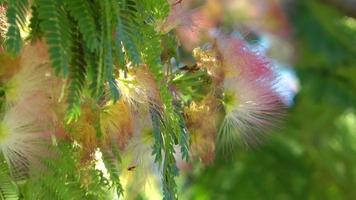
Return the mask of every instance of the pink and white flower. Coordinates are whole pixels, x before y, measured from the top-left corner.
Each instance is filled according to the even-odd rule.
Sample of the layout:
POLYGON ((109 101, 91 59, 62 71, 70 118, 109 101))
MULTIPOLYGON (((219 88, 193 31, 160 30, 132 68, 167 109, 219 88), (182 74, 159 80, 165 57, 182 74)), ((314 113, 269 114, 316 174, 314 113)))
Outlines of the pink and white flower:
POLYGON ((267 58, 257 52, 252 51, 243 40, 230 36, 225 36, 220 33, 216 37, 216 44, 218 53, 219 53, 224 73, 224 79, 221 86, 223 91, 222 96, 222 102, 224 107, 225 115, 220 126, 219 133, 219 140, 228 148, 232 147, 232 143, 236 142, 236 139, 241 138, 241 141, 247 145, 256 145, 260 143, 260 139, 267 133, 277 126, 279 120, 283 113, 283 104, 281 98, 275 89, 278 78, 273 67, 267 58))
POLYGON ((39 156, 47 154, 46 144, 49 144, 50 140, 48 127, 47 127, 41 123, 39 123, 35 116, 18 106, 14 106, 5 113, 4 117, 0 123, 0 149, 11 168, 13 173, 15 177, 20 177, 24 175, 30 165, 36 163, 38 160, 39 156))

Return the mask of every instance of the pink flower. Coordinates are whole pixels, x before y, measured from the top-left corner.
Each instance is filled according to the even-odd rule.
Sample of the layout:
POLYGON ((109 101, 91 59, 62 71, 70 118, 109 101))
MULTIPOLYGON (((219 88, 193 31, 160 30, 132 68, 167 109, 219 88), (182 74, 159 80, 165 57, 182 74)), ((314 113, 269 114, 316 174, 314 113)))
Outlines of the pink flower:
POLYGON ((38 163, 38 158, 43 155, 47 154, 47 150, 46 145, 50 143, 49 136, 49 131, 47 127, 40 123, 36 120, 36 116, 17 106, 13 106, 6 112, 3 119, 0 123, 0 149, 8 163, 12 171, 16 177, 20 177, 24 175, 30 165, 38 163))
POLYGON ((264 135, 276 127, 276 124, 282 116, 283 104, 280 98, 274 90, 267 85, 261 84, 250 78, 241 76, 230 78, 225 78, 223 85, 223 102, 225 113, 224 119, 223 119, 219 129, 219 139, 229 150, 236 141, 236 139, 241 139, 241 141, 247 145, 255 145, 259 144, 264 135))
POLYGON ((55 77, 52 71, 47 53, 47 49, 44 43, 39 42, 29 45, 25 45, 17 63, 15 64, 19 65, 19 71, 11 77, 7 78, 4 82, 6 105, 4 117, 0 123, 0 150, 4 155, 12 169, 15 173, 24 173, 30 165, 37 162, 39 157, 47 154, 47 146, 50 142, 51 135, 57 135, 62 132, 60 123, 58 121, 57 110, 60 104, 58 101, 61 91, 61 81, 55 77))
POLYGON ((218 32, 216 38, 216 43, 217 49, 221 56, 226 77, 247 76, 251 79, 260 82, 264 82, 260 84, 267 84, 271 85, 277 80, 277 76, 274 71, 273 67, 266 57, 255 51, 250 48, 246 42, 236 37, 230 36, 226 36, 218 32))
POLYGON ((255 145, 260 143, 259 139, 274 128, 281 117, 283 112, 283 104, 280 96, 276 93, 275 89, 278 78, 273 67, 267 58, 257 52, 252 51, 244 41, 238 38, 217 33, 216 38, 216 46, 220 59, 224 73, 224 79, 221 85, 223 91, 222 98, 225 114, 219 129, 219 140, 228 148, 232 148, 232 144, 236 142, 236 139, 241 138, 243 143, 250 145, 255 145))

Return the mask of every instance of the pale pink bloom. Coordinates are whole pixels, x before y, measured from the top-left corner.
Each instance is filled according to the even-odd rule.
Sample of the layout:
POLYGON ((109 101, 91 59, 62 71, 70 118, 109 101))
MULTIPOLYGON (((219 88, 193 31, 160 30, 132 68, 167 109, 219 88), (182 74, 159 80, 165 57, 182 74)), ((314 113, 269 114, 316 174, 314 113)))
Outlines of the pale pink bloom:
POLYGON ((49 102, 58 97, 60 93, 60 87, 61 85, 58 80, 53 73, 48 56, 46 52, 47 48, 45 44, 41 42, 37 42, 37 43, 29 45, 25 45, 22 52, 21 51, 19 66, 20 64, 20 69, 18 73, 17 73, 7 81, 5 83, 6 100, 9 106, 25 101, 35 103, 35 101, 31 101, 31 99, 36 98, 38 101, 42 96, 41 102, 37 102, 37 104, 41 104, 45 101, 49 102))
POLYGON ((275 89, 278 78, 272 65, 267 58, 259 53, 252 50, 248 47, 247 43, 240 39, 232 36, 225 36, 220 33, 216 33, 216 46, 221 60, 224 73, 224 80, 222 84, 223 92, 223 100, 225 115, 219 130, 219 138, 222 142, 227 144, 236 140, 233 139, 241 138, 244 143, 248 145, 255 145, 259 143, 260 138, 277 126, 278 122, 282 115, 283 111, 283 104, 280 96, 277 94, 275 89))
POLYGON ((51 135, 61 132, 59 128, 60 127, 55 111, 60 92, 61 86, 60 82, 54 75, 50 66, 48 58, 46 45, 40 41, 34 44, 28 44, 24 46, 20 56, 19 62, 20 70, 13 76, 4 83, 7 107, 6 105, 4 119, 0 122, 1 129, 0 134, 0 148, 11 167, 13 172, 16 176, 20 176, 25 173, 30 165, 38 161, 39 156, 48 154, 46 146, 49 144, 51 135))
MULTIPOLYGON (((219 135, 220 139, 223 143, 223 145, 229 145, 230 142, 236 142, 236 139, 240 139, 246 146, 259 144, 266 133, 267 133, 277 126, 280 119, 283 113, 283 104, 281 99, 275 91, 267 85, 260 84, 254 80, 242 76, 238 77, 230 78, 225 79, 223 84, 224 94, 224 102, 225 116, 220 126, 219 135)), ((227 146, 229 149, 231 146, 227 146)))
POLYGON ((7 109, 10 109, 15 106, 23 112, 29 113, 36 121, 44 126, 51 127, 55 127, 56 118, 56 109, 60 106, 59 97, 61 92, 62 82, 54 75, 53 70, 50 65, 45 43, 37 42, 38 43, 25 45, 21 53, 19 62, 20 70, 13 76, 4 83, 6 97, 7 109))
MULTIPOLYGON (((22 176, 27 170, 30 165, 38 162, 39 156, 47 154, 46 144, 49 144, 49 131, 47 128, 37 121, 37 117, 18 106, 13 106, 6 112, 3 119, 0 123, 0 151, 4 154, 5 158, 9 164, 14 176, 17 177, 22 176)), ((38 115, 42 115, 39 112, 38 115)))
POLYGON ((147 109, 151 106, 155 108, 160 108, 162 104, 161 101, 158 87, 154 78, 153 74, 151 73, 146 65, 143 65, 134 69, 130 69, 127 74, 121 73, 120 76, 116 81, 121 93, 123 101, 130 107, 135 111, 139 111, 144 113, 149 111, 147 109))
POLYGON ((227 77, 244 76, 248 76, 252 80, 262 82, 264 82, 260 84, 273 84, 276 80, 277 76, 271 64, 267 58, 262 54, 251 49, 245 41, 236 37, 223 35, 222 33, 216 33, 216 45, 219 52, 222 58, 224 67, 225 75, 227 77))

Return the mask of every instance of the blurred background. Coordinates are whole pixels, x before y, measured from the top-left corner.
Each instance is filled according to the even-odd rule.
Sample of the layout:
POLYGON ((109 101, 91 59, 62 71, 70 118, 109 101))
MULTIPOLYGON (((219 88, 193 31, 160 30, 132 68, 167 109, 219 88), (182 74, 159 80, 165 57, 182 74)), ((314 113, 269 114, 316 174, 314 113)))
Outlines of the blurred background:
POLYGON ((180 182, 180 199, 196 199, 200 200, 217 199, 281 199, 285 200, 292 199, 356 199, 356 18, 356 0, 204 0, 184 0, 175 2, 174 9, 178 10, 176 18, 181 18, 185 21, 191 21, 178 26, 175 30, 179 37, 185 52, 190 52, 194 46, 203 44, 206 34, 217 28, 245 39, 254 47, 271 58, 281 76, 279 85, 280 92, 284 94, 288 111, 284 124, 267 139, 264 145, 256 149, 239 149, 233 159, 221 159, 218 155, 215 162, 207 166, 202 165, 193 170, 182 170, 180 182), (191 20, 184 20, 186 16, 191 20))

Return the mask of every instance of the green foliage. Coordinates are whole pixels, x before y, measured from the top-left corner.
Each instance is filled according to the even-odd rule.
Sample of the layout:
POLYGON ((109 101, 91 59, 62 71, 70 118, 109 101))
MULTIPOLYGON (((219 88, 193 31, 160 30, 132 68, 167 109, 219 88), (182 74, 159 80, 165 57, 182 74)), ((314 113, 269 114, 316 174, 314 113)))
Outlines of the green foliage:
POLYGON ((85 0, 67 0, 65 2, 70 13, 78 23, 78 26, 83 37, 87 48, 92 51, 96 50, 99 46, 99 42, 97 33, 96 32, 97 27, 94 18, 93 12, 90 7, 89 2, 85 0))
MULTIPOLYGON (((206 79, 192 80, 204 75, 197 73, 188 78, 178 77, 180 73, 173 73, 169 61, 170 57, 174 57, 176 52, 173 47, 177 44, 174 38, 160 35, 156 30, 156 26, 162 22, 168 14, 170 6, 166 0, 154 0, 150 1, 142 0, 37 0, 31 1, 31 6, 26 0, 8 1, 8 14, 9 30, 7 34, 7 48, 9 52, 15 55, 20 52, 22 41, 19 28, 30 28, 29 40, 33 41, 42 39, 46 41, 52 65, 57 75, 64 79, 66 83, 62 96, 66 97, 67 109, 65 119, 67 123, 74 123, 80 118, 83 99, 90 98, 97 100, 96 105, 102 105, 105 100, 114 102, 120 99, 120 94, 117 77, 131 68, 147 66, 153 75, 158 86, 162 105, 150 105, 151 116, 155 141, 152 152, 155 156, 156 164, 161 165, 164 199, 177 199, 177 186, 175 181, 178 171, 175 161, 175 146, 179 145, 183 158, 188 161, 190 140, 184 121, 182 108, 182 99, 196 98, 195 92, 206 79), (184 95, 179 97, 172 95, 170 88, 171 84, 179 84, 184 95), (170 43, 167 51, 165 41, 170 43), (191 84, 186 91, 186 86, 191 84), (167 56, 161 56, 168 52, 167 56)), ((31 169, 29 180, 20 188, 25 199, 81 199, 104 199, 108 189, 115 189, 118 196, 122 195, 123 191, 120 181, 118 167, 119 162, 117 149, 113 148, 108 151, 106 146, 102 147, 103 160, 110 177, 106 179, 100 170, 89 169, 78 169, 78 149, 69 144, 59 144, 53 151, 57 153, 56 160, 50 157, 44 160, 44 167, 39 169, 31 169), (91 179, 89 184, 83 185, 83 178, 91 179)), ((98 140, 101 140, 100 125, 94 125, 98 132, 98 140)))
POLYGON ((102 70, 104 82, 108 82, 110 94, 113 100, 115 101, 119 99, 119 94, 117 86, 115 81, 114 72, 113 49, 112 45, 114 44, 112 36, 113 31, 115 26, 111 23, 116 20, 115 19, 117 13, 113 12, 117 10, 114 9, 116 4, 114 2, 108 0, 102 1, 101 0, 101 4, 103 11, 102 21, 105 22, 102 29, 101 34, 101 38, 102 44, 100 52, 101 61, 99 64, 99 70, 99 74, 102 70))
POLYGON ((34 3, 36 3, 38 12, 39 20, 41 20, 40 25, 41 29, 44 33, 44 36, 49 46, 49 53, 52 61, 52 65, 54 68, 57 74, 61 74, 62 76, 67 77, 69 71, 69 67, 71 38, 71 28, 69 20, 67 17, 68 15, 67 11, 63 9, 63 4, 61 1, 51 0, 39 0, 34 3))
POLYGON ((72 58, 71 64, 70 79, 71 83, 70 83, 68 96, 67 101, 68 101, 67 118, 67 122, 69 123, 74 120, 78 119, 80 114, 80 110, 82 94, 86 81, 86 64, 83 56, 81 55, 85 52, 81 42, 81 35, 75 27, 74 27, 72 32, 73 36, 72 45, 72 58))
POLYGON ((36 7, 32 6, 31 8, 31 12, 33 16, 31 17, 29 26, 30 30, 30 40, 33 41, 37 39, 42 37, 43 35, 43 34, 40 28, 40 22, 37 9, 36 7))
POLYGON ((7 19, 9 28, 8 29, 6 36, 5 45, 8 52, 15 56, 16 55, 20 52, 22 44, 22 40, 21 36, 20 29, 21 28, 25 27, 28 5, 28 0, 21 0, 11 1, 11 0, 7 2, 8 9, 7 7, 7 19))
POLYGON ((118 165, 121 160, 118 147, 115 146, 117 145, 112 144, 112 148, 108 150, 109 149, 102 149, 102 158, 106 168, 110 176, 110 180, 112 181, 112 186, 116 189, 116 193, 118 197, 122 196, 123 194, 123 190, 122 186, 120 182, 120 173, 118 169, 118 165))
POLYGON ((140 37, 138 30, 138 26, 143 25, 139 21, 138 15, 137 2, 133 0, 123 0, 118 2, 119 6, 118 11, 119 14, 117 20, 118 21, 116 29, 116 39, 117 51, 122 51, 122 48, 124 48, 127 56, 133 64, 137 65, 141 63, 140 57, 140 53, 138 50, 137 43, 140 37))
POLYGON ((354 105, 356 101, 354 93, 356 89, 356 81, 352 76, 356 75, 355 66, 356 60, 354 56, 356 53, 356 48, 352 44, 356 42, 355 34, 356 30, 345 25, 345 17, 339 12, 330 6, 324 5, 316 1, 298 3, 298 9, 303 11, 304 15, 292 15, 294 23, 297 28, 298 44, 297 48, 300 49, 301 58, 299 63, 297 63, 299 69, 298 72, 301 76, 302 81, 307 85, 311 92, 315 92, 314 98, 319 98, 323 97, 325 101, 334 104, 343 105, 347 107, 354 105), (303 31, 304 29, 311 30, 307 32, 303 31))
POLYGON ((185 71, 181 70, 177 70, 174 74, 173 72, 171 79, 171 83, 179 89, 181 97, 185 103, 187 103, 192 100, 200 101, 204 98, 210 88, 209 85, 211 85, 211 81, 209 77, 205 71, 197 70, 193 65, 191 73, 190 71, 183 72, 185 71))
POLYGON ((3 156, 1 154, 0 159, 0 199, 3 200, 15 200, 19 199, 19 192, 17 186, 10 176, 10 172, 7 164, 3 156))
MULTIPOLYGON (((164 105, 162 110, 154 110, 158 108, 151 108, 151 116, 153 124, 153 130, 155 142, 153 148, 153 153, 155 156, 155 161, 162 165, 162 176, 164 199, 177 199, 177 186, 174 179, 178 174, 178 170, 175 163, 174 152, 175 154, 174 145, 180 144, 183 155, 187 160, 188 154, 187 152, 189 143, 185 130, 181 128, 182 123, 180 116, 177 111, 177 105, 175 100, 170 93, 165 75, 166 69, 163 67, 169 65, 167 60, 161 60, 162 48, 161 39, 154 29, 154 21, 150 20, 155 17, 162 17, 167 15, 168 10, 166 9, 159 10, 161 14, 155 9, 151 9, 147 4, 142 2, 142 6, 140 12, 142 19, 145 19, 144 23, 150 23, 152 26, 141 27, 142 38, 142 42, 139 48, 141 51, 142 59, 148 66, 150 70, 155 76, 157 84, 160 86, 160 96, 164 105)), ((162 7, 168 7, 167 2, 160 2, 162 7)))
POLYGON ((50 147, 52 155, 42 160, 43 166, 31 169, 29 180, 22 186, 22 192, 24 196, 24 199, 56 199, 60 200, 65 199, 71 199, 75 200, 80 199, 108 199, 110 195, 109 186, 108 188, 109 181, 104 176, 102 172, 90 166, 93 163, 89 163, 79 166, 78 167, 80 149, 69 143, 63 142, 59 142, 58 146, 50 147))

